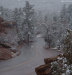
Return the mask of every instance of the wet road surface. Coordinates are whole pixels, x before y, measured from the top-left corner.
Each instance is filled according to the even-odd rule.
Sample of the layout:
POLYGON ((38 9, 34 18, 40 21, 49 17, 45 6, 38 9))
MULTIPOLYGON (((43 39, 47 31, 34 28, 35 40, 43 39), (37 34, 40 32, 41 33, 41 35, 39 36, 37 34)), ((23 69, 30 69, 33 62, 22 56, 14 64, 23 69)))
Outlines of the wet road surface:
POLYGON ((44 46, 45 44, 43 38, 36 38, 36 39, 35 43, 32 43, 34 44, 29 47, 26 46, 22 47, 21 52, 22 52, 21 55, 15 58, 5 61, 0 62, 0 75, 36 75, 35 72, 35 67, 37 67, 43 64, 44 64, 44 58, 53 57, 51 56, 55 56, 60 53, 56 50, 51 49, 47 50, 44 50, 44 46))

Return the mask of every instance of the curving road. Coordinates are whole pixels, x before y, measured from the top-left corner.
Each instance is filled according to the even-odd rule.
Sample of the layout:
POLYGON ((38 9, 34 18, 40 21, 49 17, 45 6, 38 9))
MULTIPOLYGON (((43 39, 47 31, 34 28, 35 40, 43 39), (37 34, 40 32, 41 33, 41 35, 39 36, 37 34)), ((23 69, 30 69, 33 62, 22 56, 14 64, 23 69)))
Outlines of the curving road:
POLYGON ((40 65, 44 64, 43 60, 45 59, 43 58, 47 58, 53 56, 55 56, 60 53, 58 52, 57 51, 52 49, 48 50, 44 50, 44 48, 43 48, 45 44, 43 38, 37 37, 36 36, 36 40, 35 43, 32 43, 34 44, 29 47, 26 46, 22 47, 21 52, 22 50, 21 54, 22 53, 21 55, 15 58, 2 62, 0 62, 0 75, 36 75, 34 70, 36 69, 34 68, 40 65))

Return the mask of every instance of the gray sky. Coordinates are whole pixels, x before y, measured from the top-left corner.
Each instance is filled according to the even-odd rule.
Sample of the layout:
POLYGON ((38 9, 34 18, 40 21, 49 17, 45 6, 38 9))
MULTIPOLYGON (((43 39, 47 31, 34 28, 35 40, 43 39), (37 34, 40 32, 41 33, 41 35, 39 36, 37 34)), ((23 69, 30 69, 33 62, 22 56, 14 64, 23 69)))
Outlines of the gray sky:
MULTIPOLYGON (((61 1, 63 0, 27 0, 28 1, 32 4, 36 6, 34 7, 39 10, 46 11, 44 10, 53 11, 59 11, 59 10, 61 7, 63 3, 61 1)), ((3 6, 8 8, 12 8, 12 9, 16 7, 24 7, 25 3, 26 0, 4 0, 0 0, 0 5, 4 5, 3 6)))

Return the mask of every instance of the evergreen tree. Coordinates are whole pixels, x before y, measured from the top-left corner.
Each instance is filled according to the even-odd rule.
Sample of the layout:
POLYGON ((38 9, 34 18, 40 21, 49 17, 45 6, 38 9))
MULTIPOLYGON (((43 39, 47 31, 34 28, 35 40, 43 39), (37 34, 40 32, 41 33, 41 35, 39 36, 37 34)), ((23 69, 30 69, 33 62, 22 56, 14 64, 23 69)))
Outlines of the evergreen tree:
POLYGON ((15 8, 13 12, 13 19, 15 23, 16 21, 16 29, 18 37, 20 41, 23 40, 21 33, 21 30, 22 26, 21 22, 22 18, 21 20, 21 13, 22 15, 21 9, 15 8))
POLYGON ((27 1, 26 0, 26 4, 23 10, 24 12, 24 23, 23 21, 24 30, 25 34, 24 32, 26 42, 29 43, 32 39, 33 41, 34 28, 34 22, 33 24, 34 18, 34 12, 33 5, 29 5, 31 4, 27 1))
POLYGON ((51 27, 52 26, 48 25, 48 18, 49 17, 45 16, 44 20, 46 32, 45 33, 44 39, 47 47, 50 48, 54 46, 54 38, 52 32, 51 27))

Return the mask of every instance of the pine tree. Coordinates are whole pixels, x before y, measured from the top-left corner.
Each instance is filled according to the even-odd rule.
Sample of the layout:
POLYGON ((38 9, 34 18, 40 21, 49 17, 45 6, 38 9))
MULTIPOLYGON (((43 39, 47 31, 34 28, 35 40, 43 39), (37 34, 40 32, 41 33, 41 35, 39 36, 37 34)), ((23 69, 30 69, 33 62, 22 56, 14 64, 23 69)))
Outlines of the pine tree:
POLYGON ((21 9, 20 7, 20 9, 16 8, 15 8, 13 12, 13 19, 15 23, 16 21, 16 29, 18 37, 20 41, 23 41, 24 39, 22 35, 23 35, 22 32, 23 32, 22 29, 22 17, 23 13, 21 9))
POLYGON ((33 5, 29 5, 31 4, 27 1, 26 0, 26 4, 23 10, 24 12, 24 20, 23 24, 24 28, 25 32, 24 30, 25 34, 24 32, 25 38, 25 39, 27 42, 28 44, 32 39, 33 41, 34 28, 34 22, 33 24, 34 18, 33 20, 34 16, 34 12, 33 5))
POLYGON ((49 17, 45 16, 44 22, 45 26, 44 24, 46 30, 44 38, 45 42, 47 47, 50 48, 54 46, 54 38, 52 32, 51 27, 52 26, 48 25, 48 18, 49 17))

